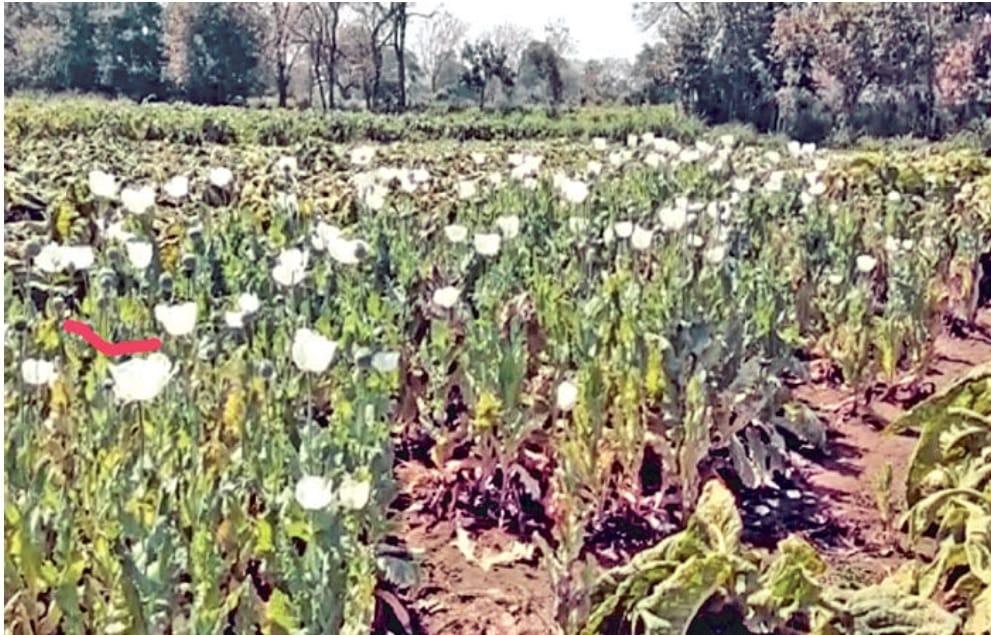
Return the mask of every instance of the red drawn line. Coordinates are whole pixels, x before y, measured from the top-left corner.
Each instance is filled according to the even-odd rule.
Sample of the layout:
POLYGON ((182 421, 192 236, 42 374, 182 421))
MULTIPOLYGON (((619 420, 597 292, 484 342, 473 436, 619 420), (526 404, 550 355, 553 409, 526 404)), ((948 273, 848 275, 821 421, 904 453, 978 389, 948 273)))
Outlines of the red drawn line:
POLYGON ((79 335, 88 343, 101 353, 110 357, 158 351, 163 344, 159 338, 149 338, 138 340, 131 340, 119 342, 108 342, 99 335, 88 325, 82 322, 70 319, 64 321, 63 328, 65 332, 79 335))

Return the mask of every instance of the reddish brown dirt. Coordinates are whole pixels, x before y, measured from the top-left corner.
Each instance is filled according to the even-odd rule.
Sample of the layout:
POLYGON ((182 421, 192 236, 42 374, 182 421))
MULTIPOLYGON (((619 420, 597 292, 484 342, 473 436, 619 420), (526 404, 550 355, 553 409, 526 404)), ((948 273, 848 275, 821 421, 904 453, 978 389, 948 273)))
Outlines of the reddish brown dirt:
MULTIPOLYGON (((436 520, 432 514, 422 512, 417 498, 417 475, 422 476, 424 469, 414 463, 397 467, 397 475, 405 492, 413 497, 413 504, 402 514, 399 534, 416 557, 420 565, 420 584, 407 598, 411 611, 419 622, 417 626, 423 633, 467 633, 473 635, 505 634, 540 635, 552 632, 554 599, 547 573, 538 567, 537 558, 494 567, 488 572, 466 558, 455 544, 456 522, 468 529, 467 520, 436 520)), ((479 552, 490 553, 506 550, 514 539, 500 528, 468 531, 479 552)))
MULTIPOLYGON (((804 484, 800 500, 813 502, 816 528, 805 533, 822 550, 837 579, 861 582, 876 581, 912 556, 900 546, 899 532, 887 530, 879 514, 873 483, 885 465, 891 463, 893 474, 891 498, 895 516, 904 508, 903 482, 915 440, 914 436, 890 434, 884 429, 910 406, 875 399, 852 414, 838 407, 849 400, 851 392, 843 387, 821 382, 800 385, 794 394, 822 416, 829 427, 829 444, 824 456, 809 458, 794 455, 798 481, 804 484)), ((421 585, 407 593, 404 602, 416 618, 415 631, 424 633, 515 634, 543 634, 552 632, 554 598, 547 573, 540 568, 537 558, 499 566, 487 572, 466 558, 454 543, 457 520, 437 520, 422 509, 431 489, 420 484, 429 480, 429 471, 416 463, 398 466, 397 477, 410 505, 399 513, 397 534, 417 556, 421 572, 421 585)), ((943 334, 935 341, 935 358, 922 383, 930 382, 935 391, 976 365, 991 360, 991 339, 983 336, 956 338, 943 334)), ((513 538, 496 528, 470 531, 474 542, 487 550, 504 548, 513 538)), ((977 320, 985 332, 991 332, 991 310, 983 310, 977 320)))
MULTIPOLYGON (((879 511, 875 484, 886 463, 891 465, 893 477, 890 498, 894 517, 904 510, 904 480, 916 439, 912 434, 892 434, 884 429, 908 410, 910 405, 873 398, 867 407, 860 406, 853 416, 835 408, 849 399, 850 392, 841 387, 818 383, 803 385, 796 390, 796 396, 807 403, 826 420, 829 430, 829 449, 825 460, 811 460, 796 457, 796 467, 820 502, 819 509, 827 512, 828 520, 839 540, 827 548, 827 558, 838 577, 865 582, 881 579, 912 555, 903 549, 900 532, 887 529, 879 511)), ((922 381, 934 390, 938 390, 977 365, 991 360, 991 339, 978 334, 963 339, 944 334, 936 339, 934 359, 922 381)), ((991 310, 983 310, 976 321, 987 332, 991 332, 991 310)))

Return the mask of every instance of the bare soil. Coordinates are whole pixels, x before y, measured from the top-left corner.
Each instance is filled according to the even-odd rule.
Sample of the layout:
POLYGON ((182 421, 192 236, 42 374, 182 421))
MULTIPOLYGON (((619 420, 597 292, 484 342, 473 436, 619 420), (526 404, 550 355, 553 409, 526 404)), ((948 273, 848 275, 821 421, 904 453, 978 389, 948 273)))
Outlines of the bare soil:
MULTIPOLYGON (((884 386, 874 386, 851 413, 849 389, 822 379, 795 387, 794 394, 822 417, 829 428, 827 450, 815 455, 795 455, 793 480, 772 495, 757 492, 741 502, 750 541, 766 547, 788 532, 798 532, 818 546, 837 580, 862 583, 877 581, 913 556, 901 546, 901 534, 881 520, 874 483, 886 464, 892 465, 891 503, 894 516, 904 508, 903 482, 916 438, 909 434, 891 434, 885 428, 927 394, 942 387, 980 363, 991 361, 991 309, 978 313, 978 330, 957 338, 945 332, 936 339, 934 360, 920 381, 910 382, 924 392, 892 390, 885 396, 884 386)), ((433 495, 430 470, 417 462, 400 464, 396 469, 404 503, 398 514, 396 535, 417 557, 422 578, 417 588, 407 591, 403 600, 412 617, 415 633, 544 634, 552 631, 554 598, 547 573, 540 566, 537 557, 485 570, 465 557, 455 544, 456 524, 468 530, 473 541, 487 552, 505 548, 516 538, 504 530, 490 525, 472 525, 472 519, 458 516, 438 520, 423 499, 433 495)))
POLYGON ((983 310, 977 316, 978 331, 959 338, 944 332, 936 341, 934 358, 920 384, 927 391, 908 400, 881 400, 877 396, 851 416, 836 407, 851 397, 848 390, 823 383, 807 384, 796 389, 796 396, 810 405, 826 420, 829 431, 829 453, 817 461, 797 457, 796 466, 813 495, 819 500, 819 509, 827 514, 837 540, 820 546, 825 548, 827 560, 838 577, 861 582, 877 581, 913 556, 903 548, 900 532, 885 525, 879 510, 875 484, 886 464, 890 464, 893 476, 890 500, 894 516, 905 509, 904 481, 916 440, 914 433, 892 434, 886 428, 926 394, 940 389, 979 364, 991 361, 991 339, 985 334, 991 331, 991 310, 983 310))

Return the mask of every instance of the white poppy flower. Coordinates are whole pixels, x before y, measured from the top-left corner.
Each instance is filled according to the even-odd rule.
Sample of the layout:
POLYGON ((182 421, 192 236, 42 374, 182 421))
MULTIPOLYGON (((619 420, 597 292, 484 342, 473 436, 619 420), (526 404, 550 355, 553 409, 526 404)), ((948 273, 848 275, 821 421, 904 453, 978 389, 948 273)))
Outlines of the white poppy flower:
POLYGON ((298 249, 293 248, 291 249, 284 249, 280 254, 277 263, 272 271, 273 279, 279 284, 283 286, 292 286, 303 280, 308 257, 304 252, 298 249))
POLYGON ((50 383, 55 375, 55 366, 53 362, 41 359, 28 358, 24 360, 21 365, 21 374, 25 383, 35 386, 46 385, 50 383))
POLYGON ((519 234, 520 220, 518 215, 512 214, 514 215, 503 215, 496 218, 495 223, 500 231, 507 240, 515 237, 519 234))
POLYGON ((412 170, 410 174, 413 183, 417 184, 421 184, 429 182, 431 180, 431 176, 428 170, 424 168, 417 168, 412 170))
POLYGON ((725 245, 720 244, 709 248, 704 253, 705 260, 711 264, 716 265, 720 264, 725 259, 726 253, 726 249, 725 245))
POLYGON ((481 152, 472 152, 470 155, 471 160, 477 165, 482 165, 486 162, 487 158, 486 154, 481 152))
POLYGON ((735 146, 736 140, 735 136, 731 134, 725 134, 720 136, 719 140, 722 145, 726 148, 731 148, 735 146))
POLYGON ((458 302, 461 292, 458 288, 451 286, 447 286, 435 290, 432 296, 432 302, 437 306, 444 309, 450 309, 458 302))
POLYGON ((362 202, 370 209, 374 211, 378 211, 384 208, 389 189, 379 184, 373 186, 364 190, 362 197, 362 202))
POLYGON ((637 146, 639 141, 638 136, 634 134, 628 134, 626 142, 627 146, 632 148, 637 146))
POLYGON ((688 215, 687 208, 677 205, 673 208, 669 207, 663 208, 659 211, 659 220, 664 231, 671 232, 676 232, 681 230, 688 222, 688 215))
POLYGON ((143 215, 155 204, 155 192, 152 187, 147 185, 137 188, 124 188, 120 194, 121 203, 127 211, 135 215, 143 215))
POLYGON ((372 146, 365 145, 355 148, 350 151, 350 160, 354 165, 363 166, 369 165, 372 161, 377 150, 372 146))
POLYGON ((902 250, 909 251, 913 249, 915 245, 915 241, 911 239, 904 239, 902 242, 902 250))
POLYGON ((225 167, 218 167, 211 170, 208 176, 208 179, 211 184, 218 188, 223 189, 227 188, 233 181, 233 174, 231 170, 225 167))
POLYGON ((354 174, 351 178, 351 182, 356 191, 362 196, 365 189, 373 187, 382 176, 377 172, 365 171, 354 174))
POLYGON ((83 245, 85 246, 62 246, 62 255, 66 267, 71 266, 78 271, 89 269, 95 263, 95 253, 92 247, 83 245))
POLYGON ((676 156, 681 153, 682 149, 679 143, 671 139, 662 137, 656 140, 653 145, 657 151, 670 156, 676 156))
POLYGON ((712 154, 716 151, 716 147, 712 144, 702 139, 696 141, 695 148, 700 152, 702 156, 708 156, 712 154))
POLYGON ((341 235, 341 229, 335 226, 320 220, 314 230, 314 234, 311 238, 311 242, 314 248, 318 251, 324 251, 328 249, 330 244, 338 239, 341 235))
POLYGON ((523 180, 533 176, 534 171, 529 164, 521 164, 511 169, 509 174, 511 179, 519 181, 519 180, 523 180))
POLYGON ((463 180, 458 182, 457 189, 458 197, 463 200, 475 197, 477 193, 477 187, 474 181, 463 180))
POLYGON ((400 357, 399 352, 391 351, 381 351, 375 353, 371 359, 371 366, 377 371, 383 374, 393 372, 398 368, 400 357))
POLYGON ((892 253, 900 250, 901 242, 896 238, 894 236, 888 235, 885 240, 885 250, 892 253))
POLYGON ((321 373, 327 369, 335 356, 337 348, 337 343, 307 328, 301 328, 296 331, 291 348, 291 356, 296 366, 303 371, 321 373))
POLYGON ((601 162, 593 160, 590 160, 586 165, 586 173, 590 175, 598 175, 602 172, 603 166, 601 162))
POLYGON ((836 286, 840 285, 843 281, 843 276, 839 274, 830 274, 827 276, 827 280, 831 285, 836 286))
POLYGON ((384 184, 390 184, 394 181, 400 181, 405 177, 404 170, 398 168, 386 166, 383 166, 378 168, 371 173, 378 182, 384 184))
POLYGON ((498 254, 501 246, 501 236, 497 233, 480 233, 474 235, 473 244, 476 252, 481 255, 490 257, 498 254))
POLYGON ((407 172, 400 181, 399 187, 401 191, 411 194, 415 192, 418 186, 412 179, 407 172))
POLYGON ((151 243, 146 241, 128 241, 125 245, 129 261, 134 268, 140 270, 146 269, 151 263, 153 252, 153 248, 151 243))
POLYGON ((109 225, 104 232, 104 236, 109 240, 125 243, 125 244, 135 238, 135 234, 124 229, 124 221, 118 221, 109 225))
POLYGON ((351 240, 341 237, 331 241, 327 248, 328 254, 336 261, 341 264, 352 265, 359 263, 362 257, 368 253, 369 245, 364 241, 356 239, 351 240))
POLYGON ((187 176, 183 175, 177 175, 168 180, 163 186, 163 191, 170 199, 177 200, 184 198, 188 195, 189 187, 189 180, 187 176))
POLYGON ((663 159, 662 155, 656 152, 649 152, 644 158, 644 163, 649 167, 653 169, 658 169, 661 164, 663 159))
POLYGON ((195 328, 197 313, 197 305, 192 301, 174 305, 159 304, 155 306, 154 313, 156 320, 162 324, 168 334, 172 336, 182 336, 190 334, 195 328))
POLYGON ((628 221, 619 221, 613 224, 613 230, 616 236, 621 239, 627 239, 633 234, 634 226, 632 222, 628 221))
POLYGON ((321 510, 330 506, 334 499, 335 495, 332 485, 329 479, 317 476, 308 475, 302 477, 297 483, 294 491, 295 499, 303 509, 311 511, 321 510))
POLYGON ((230 328, 235 329, 239 329, 244 327, 244 313, 240 311, 225 311, 224 316, 226 325, 230 328))
POLYGON ((614 151, 609 154, 608 159, 611 166, 618 168, 629 161, 632 157, 632 152, 628 150, 623 151, 614 151))
POLYGON ((581 204, 587 199, 589 192, 589 188, 584 182, 577 180, 568 180, 562 184, 561 191, 563 198, 567 201, 574 204, 581 204))
POLYGON ((789 153, 792 157, 797 158, 801 155, 802 148, 801 143, 795 140, 790 140, 787 145, 787 149, 789 153))
POLYGON ((516 154, 509 155, 509 163, 515 166, 510 172, 510 177, 515 180, 521 180, 529 176, 534 176, 539 170, 542 164, 543 156, 516 154))
POLYGON ((54 273, 66 270, 71 267, 78 271, 86 270, 95 263, 95 254, 91 246, 62 246, 55 243, 48 243, 34 259, 34 266, 46 273, 54 273))
POLYGON ((772 172, 764 186, 764 190, 769 193, 780 193, 783 189, 784 172, 779 170, 772 172))
POLYGON ((751 185, 751 179, 746 177, 737 177, 732 180, 732 186, 736 191, 742 193, 746 193, 750 191, 751 185))
POLYGON ((33 259, 33 263, 34 267, 46 273, 56 273, 60 271, 64 268, 64 262, 62 254, 62 247, 56 243, 47 243, 33 259))
POLYGON ((888 192, 886 197, 889 202, 893 203, 897 203, 901 201, 902 197, 900 193, 896 190, 892 190, 888 192))
POLYGON ((631 236, 631 247, 635 250, 642 251, 647 249, 650 247, 653 237, 653 231, 644 228, 639 225, 636 225, 631 236))
POLYGON ((486 178, 490 184, 497 187, 502 184, 504 179, 502 173, 495 171, 488 173, 486 178))
POLYGON ((819 196, 825 193, 826 189, 826 184, 822 181, 817 181, 809 186, 808 191, 811 196, 819 196))
POLYGON ((250 293, 241 293, 238 298, 238 307, 241 312, 247 315, 257 312, 260 307, 260 301, 256 294, 250 293))
POLYGON ((371 483, 366 480, 359 480, 355 479, 349 475, 344 476, 338 490, 338 497, 341 507, 348 509, 357 511, 365 508, 369 501, 371 493, 371 483))
POLYGON ((467 239, 468 231, 467 227, 459 224, 452 224, 445 227, 444 230, 445 235, 448 241, 452 243, 462 243, 467 239))
POLYGON ((111 199, 116 196, 118 189, 115 176, 100 170, 92 170, 88 176, 88 184, 91 191, 95 197, 111 199))
POLYGON ((607 149, 608 143, 606 139, 602 137, 594 137, 592 140, 592 146, 594 150, 599 151, 603 151, 607 149))
POLYGON ((571 216, 568 220, 568 226, 570 231, 574 233, 583 233, 589 226, 589 221, 587 218, 578 216, 571 216))
POLYGON ((578 395, 578 388, 573 382, 567 381, 563 381, 556 387, 556 404, 558 409, 564 412, 568 412, 572 410, 577 403, 578 395))
POLYGON ((699 234, 688 234, 687 241, 690 246, 694 248, 698 248, 704 245, 704 240, 699 234))
POLYGON ((134 358, 119 365, 111 365, 109 369, 113 382, 113 390, 116 398, 120 401, 128 403, 133 402, 149 401, 155 398, 162 390, 174 373, 172 363, 164 354, 154 353, 145 358, 134 358))
POLYGON ((699 160, 702 155, 700 151, 690 148, 684 148, 678 155, 678 161, 682 163, 693 163, 699 160))
POLYGON ((869 273, 874 270, 877 264, 876 258, 868 254, 857 255, 856 262, 856 266, 857 270, 863 273, 869 273))
POLYGON ((769 150, 764 154, 765 159, 770 163, 776 165, 780 163, 782 159, 780 152, 773 150, 769 150))

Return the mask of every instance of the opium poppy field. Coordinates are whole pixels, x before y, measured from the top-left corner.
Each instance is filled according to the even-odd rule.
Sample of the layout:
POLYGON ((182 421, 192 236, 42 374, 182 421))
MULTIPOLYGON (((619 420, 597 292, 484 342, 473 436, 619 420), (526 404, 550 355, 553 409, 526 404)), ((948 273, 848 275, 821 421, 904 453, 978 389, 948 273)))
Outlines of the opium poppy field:
POLYGON ((991 322, 987 309, 991 236, 991 158, 965 143, 822 148, 739 128, 709 129, 668 109, 577 110, 539 124, 486 115, 448 128, 438 115, 407 115, 400 130, 390 118, 348 113, 324 119, 241 109, 14 99, 5 110, 5 623, 10 633, 525 633, 987 633, 991 628, 991 322), (160 338, 158 350, 109 357, 63 327, 67 319, 83 322, 108 343, 160 338))

